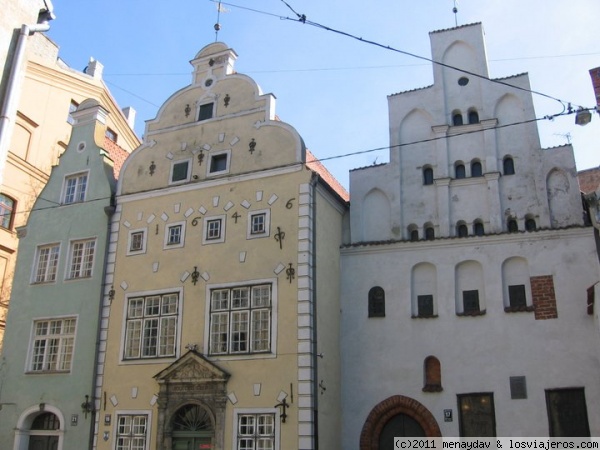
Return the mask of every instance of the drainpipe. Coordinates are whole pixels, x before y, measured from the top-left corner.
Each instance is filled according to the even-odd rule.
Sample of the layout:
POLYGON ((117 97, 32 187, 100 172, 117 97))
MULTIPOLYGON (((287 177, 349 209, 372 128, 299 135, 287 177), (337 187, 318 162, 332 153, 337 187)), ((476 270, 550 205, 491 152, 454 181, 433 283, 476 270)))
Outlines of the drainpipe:
POLYGON ((37 24, 31 25, 23 24, 20 31, 6 87, 4 100, 1 106, 0 115, 0 184, 2 184, 5 166, 15 120, 23 75, 22 72, 22 67, 24 63, 27 38, 37 32, 44 32, 50 30, 49 21, 54 19, 53 7, 50 0, 44 0, 46 8, 39 11, 37 24))
POLYGON ((313 172, 310 184, 311 191, 312 227, 312 247, 311 251, 312 267, 312 286, 313 296, 312 300, 313 305, 312 318, 313 323, 312 332, 313 333, 312 340, 313 378, 313 386, 313 450, 319 450, 318 408, 319 409, 318 401, 319 397, 318 394, 319 390, 318 383, 318 349, 317 338, 318 340, 317 319, 317 259, 316 255, 317 247, 316 239, 317 221, 317 187, 319 175, 313 172))

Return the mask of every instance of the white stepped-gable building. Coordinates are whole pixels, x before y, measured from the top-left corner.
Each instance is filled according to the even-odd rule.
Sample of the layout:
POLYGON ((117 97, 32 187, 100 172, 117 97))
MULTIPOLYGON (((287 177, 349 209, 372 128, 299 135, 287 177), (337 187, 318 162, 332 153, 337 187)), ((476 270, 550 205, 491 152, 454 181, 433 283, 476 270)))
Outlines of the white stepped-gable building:
POLYGON ((524 436, 599 435, 600 413, 593 407, 600 395, 597 331, 587 309, 587 288, 598 282, 598 262, 592 229, 585 221, 572 147, 541 149, 527 73, 490 81, 481 23, 430 33, 433 64, 434 82, 431 86, 389 96, 390 162, 354 170, 350 175, 350 241, 342 249, 342 379, 343 417, 342 448, 387 449, 395 436, 437 435, 450 436, 524 436))

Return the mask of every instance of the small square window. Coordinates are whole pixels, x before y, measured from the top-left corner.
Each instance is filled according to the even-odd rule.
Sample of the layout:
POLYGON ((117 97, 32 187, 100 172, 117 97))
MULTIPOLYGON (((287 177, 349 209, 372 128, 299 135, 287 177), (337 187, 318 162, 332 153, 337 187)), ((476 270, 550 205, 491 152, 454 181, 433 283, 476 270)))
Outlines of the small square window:
POLYGON ((247 239, 250 239, 264 237, 268 237, 270 230, 270 210, 262 210, 260 211, 256 211, 250 212, 248 218, 248 222, 247 239))
POLYGON ((204 218, 204 225, 203 244, 210 244, 215 243, 224 242, 225 238, 225 216, 213 216, 204 218))
POLYGON ((228 155, 225 153, 220 153, 222 154, 212 155, 210 163, 210 173, 214 173, 223 172, 227 171, 228 165, 228 155))
POLYGON ((176 248, 183 247, 184 243, 185 227, 185 222, 181 222, 177 223, 166 225, 165 233, 164 246, 165 249, 170 248, 176 248))
POLYGON ((185 182, 189 180, 190 176, 190 171, 191 165, 189 160, 174 162, 171 169, 171 184, 185 182))
POLYGON ((131 230, 129 233, 128 245, 127 250, 127 255, 133 255, 143 253, 145 253, 146 247, 146 229, 139 229, 137 230, 131 230))
POLYGON ((434 317, 433 299, 433 295, 420 295, 417 297, 418 317, 434 317))
POLYGON ((510 307, 526 307, 526 296, 525 285, 508 285, 509 299, 510 307))
POLYGON ((476 314, 480 312, 479 298, 478 290, 470 290, 466 291, 463 291, 463 311, 465 315, 476 314))
POLYGON ((211 119, 213 116, 214 103, 209 103, 201 105, 200 104, 198 119, 198 121, 201 121, 211 119))

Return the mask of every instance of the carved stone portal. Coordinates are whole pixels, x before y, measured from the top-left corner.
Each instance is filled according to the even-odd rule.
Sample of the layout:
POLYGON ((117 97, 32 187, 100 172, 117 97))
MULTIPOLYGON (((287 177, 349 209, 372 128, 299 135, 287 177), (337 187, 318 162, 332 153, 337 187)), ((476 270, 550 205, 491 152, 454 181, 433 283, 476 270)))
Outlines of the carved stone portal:
POLYGON ((206 411, 206 417, 211 421, 214 434, 212 446, 216 450, 224 450, 224 438, 225 416, 227 397, 226 385, 230 374, 215 365, 198 352, 191 350, 154 377, 159 384, 157 446, 157 450, 171 450, 173 442, 174 423, 178 412, 184 407, 190 405, 197 405, 206 411))

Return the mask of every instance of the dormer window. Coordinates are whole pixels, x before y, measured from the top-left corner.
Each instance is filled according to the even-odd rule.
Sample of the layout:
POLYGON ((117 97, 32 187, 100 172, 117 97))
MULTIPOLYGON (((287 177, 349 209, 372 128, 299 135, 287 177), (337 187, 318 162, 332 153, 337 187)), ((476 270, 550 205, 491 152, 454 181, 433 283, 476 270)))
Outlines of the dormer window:
POLYGON ((212 118, 213 116, 214 103, 208 103, 200 105, 198 117, 198 121, 202 121, 207 120, 212 118))

